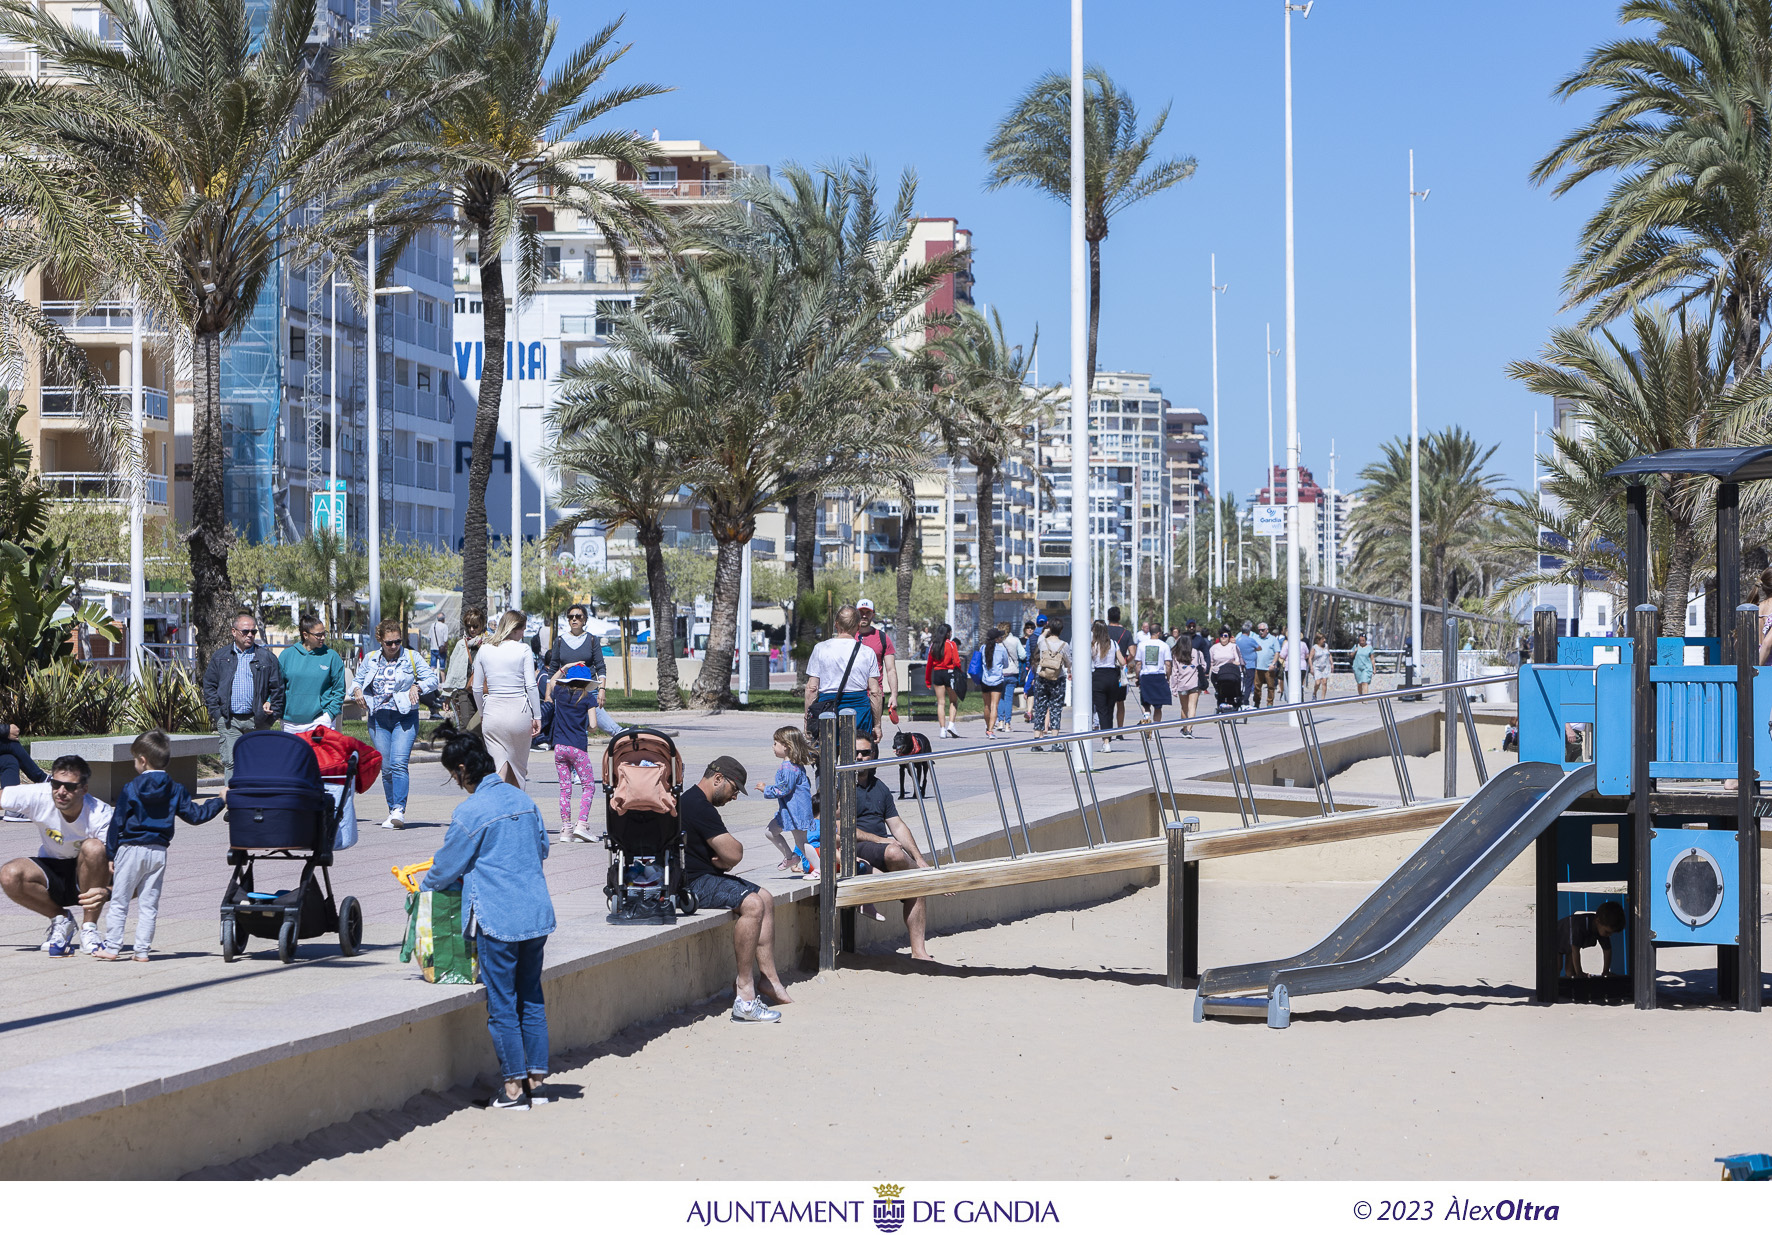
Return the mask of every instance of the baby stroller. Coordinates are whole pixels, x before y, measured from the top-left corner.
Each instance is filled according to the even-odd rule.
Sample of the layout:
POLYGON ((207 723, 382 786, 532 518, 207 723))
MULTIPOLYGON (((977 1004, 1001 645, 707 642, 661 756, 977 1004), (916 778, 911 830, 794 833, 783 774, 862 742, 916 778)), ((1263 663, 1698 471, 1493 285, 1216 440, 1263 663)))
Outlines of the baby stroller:
POLYGON ((1211 680, 1217 700, 1216 713, 1221 714, 1237 712, 1243 707, 1242 670, 1235 662, 1225 662, 1213 671, 1211 680))
POLYGON ((611 924, 673 923, 679 912, 687 916, 696 912, 696 899, 684 883, 684 833, 676 810, 684 775, 682 760, 669 736, 651 728, 629 727, 611 739, 602 764, 607 805, 605 842, 611 855, 605 889, 611 924))
POLYGON ((229 832, 228 862, 235 868, 220 908, 223 960, 233 962, 252 936, 276 940, 280 962, 293 962, 298 940, 337 932, 343 955, 356 956, 362 940, 362 911, 354 896, 335 904, 330 875, 336 830, 354 791, 358 759, 355 751, 349 756, 343 792, 336 802, 323 783, 313 748, 300 736, 276 730, 256 730, 240 736, 235 748, 235 768, 228 786, 226 815, 229 832), (301 876, 295 888, 261 892, 254 888, 257 861, 302 861, 301 876))

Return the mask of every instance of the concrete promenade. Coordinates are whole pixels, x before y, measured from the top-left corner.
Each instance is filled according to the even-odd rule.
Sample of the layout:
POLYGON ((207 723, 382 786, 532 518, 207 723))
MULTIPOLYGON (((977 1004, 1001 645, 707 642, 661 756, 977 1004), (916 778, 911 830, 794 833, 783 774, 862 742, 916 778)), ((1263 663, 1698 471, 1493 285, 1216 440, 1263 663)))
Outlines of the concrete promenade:
MULTIPOLYGON (((397 958, 405 923, 404 894, 389 870, 434 853, 460 794, 435 763, 415 765, 405 831, 383 831, 380 782, 360 800, 363 839, 333 867, 335 892, 361 900, 366 928, 362 955, 344 959, 333 936, 304 941, 296 964, 283 966, 265 939, 232 966, 219 957, 217 908, 227 880, 225 823, 179 828, 172 850, 152 963, 52 960, 37 950, 44 920, 0 901, 0 978, 9 994, 0 1017, 0 1177, 163 1176, 234 1159, 365 1110, 399 1105, 421 1089, 462 1083, 491 1060, 480 988, 429 986, 397 958), (262 1102, 272 1118, 223 1120, 210 1138, 199 1127, 218 1102, 262 1102), (94 1160, 70 1163, 67 1155, 90 1143, 94 1160)), ((555 1049, 578 1049, 632 1024, 731 989, 730 915, 702 913, 670 927, 612 927, 603 922, 606 851, 599 845, 557 845, 546 867, 561 926, 548 947, 549 1011, 573 983, 601 982, 583 1014, 559 1017, 555 1049)), ((812 885, 786 877, 762 831, 774 807, 753 790, 724 812, 747 851, 738 873, 776 892, 783 970, 809 970, 816 933, 812 885)), ((754 782, 774 776, 769 735, 792 715, 680 713, 661 720, 677 733, 689 781, 717 753, 737 756, 754 782)), ((942 928, 1105 896, 1150 880, 1134 872, 951 898, 933 912, 931 950, 942 959, 942 928)), ((1081 844, 1070 777, 1055 754, 1017 752, 1013 776, 1041 850, 1081 844)), ((1002 829, 990 778, 981 755, 942 764, 942 785, 955 842, 978 855, 1002 829)), ((1143 756, 1135 743, 1099 762, 1096 780, 1115 839, 1149 833, 1156 817, 1143 756)), ((1303 764, 1294 729, 1258 715, 1240 729, 1258 787, 1298 776, 1303 764)), ((1324 744, 1345 746, 1341 767, 1383 751, 1373 708, 1326 712, 1318 727, 1324 744)), ((1170 734, 1163 741, 1175 781, 1224 776, 1224 750, 1208 728, 1197 741, 1170 734)), ((532 753, 530 790, 551 829, 560 821, 551 754, 532 753)), ((1434 708, 1426 703, 1398 708, 1414 754, 1433 748, 1434 708)), ((0 856, 34 853, 34 829, 13 824, 0 837, 0 856)), ((886 925, 864 923, 863 944, 889 944, 903 936, 899 914, 890 909, 886 925)), ((1292 814, 1315 814, 1315 796, 1303 790, 1273 790, 1292 814)), ((1235 821, 1235 807, 1222 785, 1202 788, 1223 803, 1219 823, 1235 821)), ((904 817, 921 840, 922 818, 907 800, 904 817)), ((974 721, 956 748, 980 741, 983 727, 974 721)), ((658 714, 629 714, 623 720, 661 724, 658 714)), ((260 887, 278 887, 268 867, 260 865, 260 887)), ((597 803, 589 826, 600 834, 604 809, 597 803)))

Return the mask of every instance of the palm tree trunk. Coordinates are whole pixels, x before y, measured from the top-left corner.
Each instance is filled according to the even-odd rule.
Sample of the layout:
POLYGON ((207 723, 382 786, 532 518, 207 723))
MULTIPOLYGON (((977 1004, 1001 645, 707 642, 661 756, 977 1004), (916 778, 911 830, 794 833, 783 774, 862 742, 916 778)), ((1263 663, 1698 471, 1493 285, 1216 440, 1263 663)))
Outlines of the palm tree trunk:
POLYGON ((1099 329, 1101 294, 1100 240, 1090 240, 1089 244, 1090 284, 1087 371, 1087 378, 1084 389, 1086 399, 1093 388, 1093 381, 1097 365, 1097 345, 1099 329))
MULTIPOLYGON (((502 262, 493 248, 489 223, 475 228, 481 263, 484 351, 468 473, 468 496, 464 515, 462 557, 462 606, 485 609, 487 596, 487 520, 485 495, 491 472, 502 400, 506 331, 506 306, 502 262)), ((513 484, 521 474, 513 465, 513 484)))
POLYGON ((653 649, 656 661, 658 709, 662 711, 679 710, 684 707, 676 662, 675 604, 662 553, 663 527, 655 525, 637 528, 637 537, 643 549, 653 626, 653 649))
MULTIPOLYGON (((803 615, 805 603, 814 593, 814 557, 818 506, 822 501, 822 493, 815 491, 803 494, 797 494, 789 498, 788 518, 794 529, 795 539, 794 561, 796 588, 794 627, 790 641, 790 649, 805 637, 806 625, 803 615)), ((796 690, 803 693, 807 678, 805 658, 798 658, 796 662, 796 690)))
MULTIPOLYGON (((1685 635, 1685 618, 1692 571, 1697 552, 1694 530, 1690 519, 1674 516, 1670 518, 1672 539, 1660 602, 1660 634, 1664 637, 1679 637, 1685 635)), ((1674 504, 1670 502, 1666 507, 1671 517, 1674 504)))
POLYGON ((915 484, 907 479, 900 483, 901 532, 896 571, 895 629, 898 644, 909 647, 910 619, 910 608, 914 570, 919 556, 914 547, 921 537, 920 520, 916 515, 915 484))
POLYGON ((690 702, 696 707, 717 708, 731 703, 730 683, 733 655, 736 643, 736 626, 744 537, 734 525, 734 521, 715 518, 717 551, 706 659, 693 689, 690 702))
POLYGON ((221 407, 220 360, 222 341, 220 333, 210 332, 193 336, 192 525, 188 540, 192 577, 192 616, 196 671, 200 676, 210 653, 223 645, 235 603, 228 569, 228 555, 233 536, 226 519, 223 495, 224 458, 221 407))
POLYGON ((977 522, 977 539, 979 548, 977 596, 979 617, 975 637, 981 643, 996 622, 995 613, 996 586, 995 581, 997 548, 993 517, 996 461, 988 457, 972 459, 976 470, 976 488, 975 511, 977 522))

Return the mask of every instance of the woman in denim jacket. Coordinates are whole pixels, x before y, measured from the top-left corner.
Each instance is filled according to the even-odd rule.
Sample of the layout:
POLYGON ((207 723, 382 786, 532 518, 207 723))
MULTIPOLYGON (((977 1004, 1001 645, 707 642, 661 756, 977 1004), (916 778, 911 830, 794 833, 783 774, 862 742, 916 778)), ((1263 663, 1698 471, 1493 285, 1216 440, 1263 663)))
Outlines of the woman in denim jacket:
POLYGON ((440 689, 437 675, 428 662, 404 646, 402 626, 391 618, 377 627, 381 651, 364 656, 355 677, 354 695, 365 708, 371 742, 384 758, 384 791, 390 812, 381 827, 403 829, 409 782, 408 765, 418 728, 420 697, 440 689))
POLYGON ((541 1091, 549 1069, 548 1029, 541 981, 546 938, 555 929, 556 920, 542 865, 549 851, 548 835, 538 810, 527 794, 501 780, 478 733, 460 733, 447 723, 437 731, 444 744, 441 762, 449 774, 470 796, 453 813, 451 824, 421 887, 430 892, 461 884, 463 933, 476 940, 480 975, 487 993, 489 1027, 505 1085, 489 1104, 496 1109, 520 1109, 549 1100, 541 1091))

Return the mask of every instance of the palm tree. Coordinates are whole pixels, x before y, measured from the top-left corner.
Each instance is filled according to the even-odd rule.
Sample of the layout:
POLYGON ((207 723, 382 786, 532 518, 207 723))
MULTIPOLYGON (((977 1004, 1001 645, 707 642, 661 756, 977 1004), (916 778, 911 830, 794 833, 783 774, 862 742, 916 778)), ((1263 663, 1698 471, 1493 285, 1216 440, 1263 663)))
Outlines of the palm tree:
POLYGON ((380 587, 381 609, 384 619, 391 618, 399 622, 402 640, 406 637, 410 614, 417 602, 417 590, 410 579, 384 578, 380 587))
POLYGON ((683 708, 676 661, 675 622, 676 606, 663 555, 664 513, 682 491, 682 469, 669 443, 633 425, 627 417, 630 397, 645 402, 645 391, 631 389, 633 373, 619 362, 606 360, 563 373, 561 395, 548 417, 554 443, 547 458, 565 482, 556 504, 565 513, 549 532, 549 543, 558 546, 585 522, 598 521, 610 528, 631 527, 643 554, 653 625, 660 711, 683 708))
POLYGON ((1591 302, 1581 325, 1589 327, 1613 320, 1647 300, 1672 291, 1681 306, 1702 295, 1714 302, 1735 334, 1730 366, 1737 377, 1759 364, 1767 342, 1762 336, 1772 299, 1772 7, 1764 0, 1627 0, 1620 9, 1621 22, 1644 22, 1653 28, 1597 47, 1555 91, 1564 100, 1592 90, 1607 96, 1595 116, 1564 139, 1533 168, 1534 183, 1555 180, 1552 191, 1559 196, 1596 175, 1605 175, 1611 191, 1583 228, 1580 254, 1564 278, 1569 304, 1591 302))
MULTIPOLYGON (((634 607, 645 596, 638 584, 630 576, 615 576, 604 582, 598 592, 599 602, 619 621, 622 641, 622 661, 624 669, 624 697, 631 697, 632 691, 629 626, 634 607)), ((667 630, 665 655, 654 655, 661 665, 668 660, 674 664, 674 636, 667 630)), ((659 649, 660 623, 655 612, 653 624, 653 638, 655 654, 659 649)))
MULTIPOLYGON (((190 0, 175 4, 98 0, 111 32, 106 39, 72 28, 51 12, 14 0, 0 8, 0 36, 55 63, 57 79, 37 84, 30 107, 15 90, 0 118, 18 143, 40 150, 99 201, 137 204, 145 230, 159 237, 174 283, 161 301, 190 348, 192 395, 192 617, 200 664, 225 638, 233 596, 227 559, 233 538, 223 506, 222 348, 246 323, 279 258, 349 270, 364 230, 363 205, 383 197, 389 222, 408 227, 435 214, 434 194, 389 192, 381 184, 426 155, 391 142, 413 112, 435 101, 422 94, 391 103, 381 82, 330 80, 319 103, 312 97, 320 79, 306 42, 315 14, 315 0, 271 0, 266 10, 234 0, 190 0), (316 223, 307 217, 310 204, 339 202, 316 223)), ((75 269, 88 251, 86 238, 44 229, 50 262, 59 270, 75 269)), ((122 276, 152 287, 141 262, 122 276)), ((374 35, 362 44, 372 50, 383 46, 374 35)))
MULTIPOLYGON (((1113 216, 1133 204, 1190 178, 1198 166, 1194 157, 1164 159, 1145 167, 1170 114, 1168 104, 1141 133, 1133 99, 1116 85, 1101 66, 1089 66, 1084 80, 1084 226, 1090 265, 1089 340, 1085 391, 1093 389, 1100 315, 1101 283, 1100 247, 1113 216)), ((1068 204, 1070 200, 1070 77, 1051 71, 1038 78, 1001 121, 984 151, 991 167, 985 186, 993 191, 1011 184, 1029 187, 1068 204)))
MULTIPOLYGON (((1604 476, 1606 471, 1630 458, 1663 450, 1725 446, 1765 440, 1772 421, 1772 379, 1754 369, 1729 382, 1730 357, 1736 353, 1733 330, 1714 335, 1708 322, 1697 324, 1646 307, 1630 315, 1635 340, 1620 340, 1607 331, 1555 330, 1541 360, 1513 362, 1508 373, 1535 393, 1574 402, 1581 431, 1556 435, 1545 488, 1565 510, 1561 517, 1524 498, 1514 509, 1521 527, 1548 527, 1579 571, 1588 561, 1604 561, 1597 543, 1624 545, 1624 480, 1604 476)), ((1681 635, 1694 565, 1711 547, 1707 516, 1714 507, 1715 483, 1704 476, 1638 477, 1649 489, 1651 576, 1660 583, 1662 634, 1681 635)), ((1622 562, 1613 561, 1608 573, 1622 579, 1622 562)))
MULTIPOLYGON (((1423 603, 1453 605, 1473 590, 1482 576, 1481 559, 1494 522, 1500 475, 1484 470, 1498 446, 1483 447, 1462 427, 1454 426, 1430 433, 1421 439, 1420 528, 1425 571, 1423 603)), ((1358 543, 1352 571, 1368 586, 1404 591, 1409 588, 1411 555, 1410 459, 1408 438, 1400 436, 1382 444, 1383 458, 1361 470, 1360 502, 1349 515, 1349 533, 1358 543)))
POLYGON ((1004 461, 1032 454, 1034 446, 1027 429, 1037 424, 1045 403, 1027 389, 1026 382, 1038 336, 1027 350, 1007 344, 1000 315, 993 309, 989 322, 976 309, 966 308, 955 318, 953 328, 940 339, 941 397, 933 408, 947 453, 971 463, 976 473, 978 639, 995 623, 996 573, 996 534, 993 517, 996 477, 1004 461))
POLYGON ((340 599, 352 600, 368 581, 367 562, 364 552, 342 543, 336 532, 323 528, 296 544, 282 564, 281 585, 305 602, 309 601, 328 613, 329 628, 337 638, 340 630, 340 599))
MULTIPOLYGON (((464 517, 463 604, 484 604, 487 578, 487 531, 485 503, 502 403, 508 301, 503 264, 507 244, 518 241, 519 295, 528 294, 539 280, 542 258, 538 233, 523 221, 526 207, 569 210, 612 251, 618 275, 627 276, 629 247, 665 245, 670 231, 666 215, 631 181, 581 177, 580 163, 607 159, 636 177, 657 155, 657 146, 631 132, 611 130, 580 136, 625 104, 666 92, 666 87, 642 83, 602 91, 603 79, 631 45, 615 45, 620 18, 562 57, 553 56, 558 29, 545 0, 426 0, 406 18, 408 37, 402 45, 434 46, 426 71, 432 83, 472 83, 446 95, 409 127, 413 145, 428 152, 434 164, 407 177, 412 188, 441 178, 449 186, 478 256, 485 339, 464 517)), ((392 53, 354 58, 347 67, 352 78, 385 78, 392 53)))

